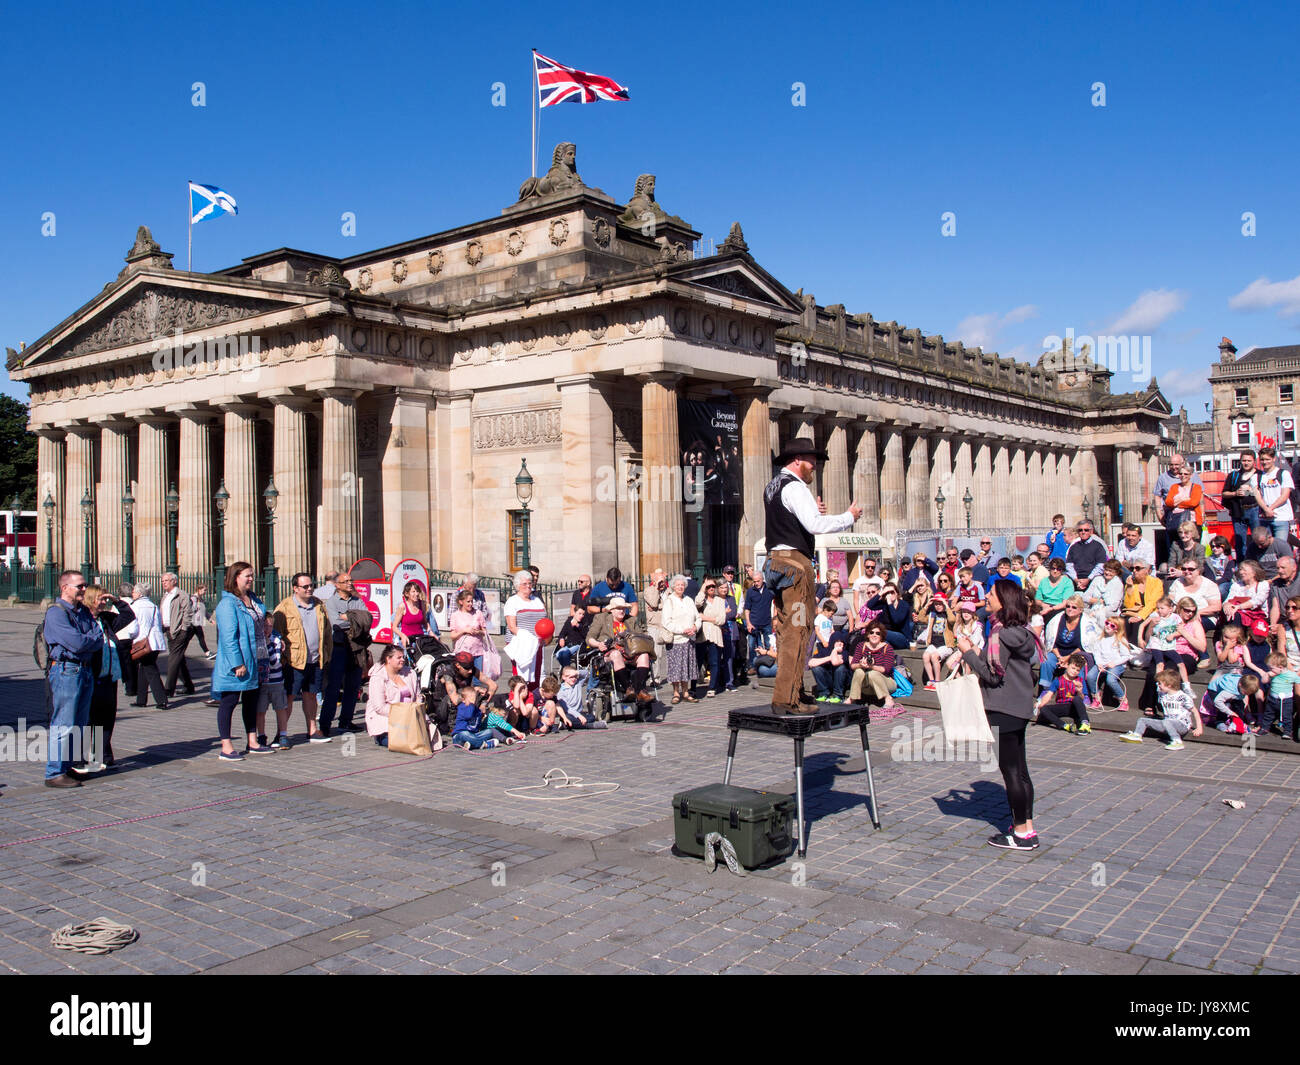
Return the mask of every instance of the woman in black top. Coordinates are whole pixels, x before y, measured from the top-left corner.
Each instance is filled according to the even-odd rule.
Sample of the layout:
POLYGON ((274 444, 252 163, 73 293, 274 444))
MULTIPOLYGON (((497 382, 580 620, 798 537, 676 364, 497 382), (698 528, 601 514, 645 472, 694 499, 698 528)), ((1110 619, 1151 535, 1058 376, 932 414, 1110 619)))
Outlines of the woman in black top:
POLYGON ((1011 580, 997 580, 988 593, 986 607, 994 626, 984 650, 977 652, 965 637, 957 639, 957 648, 979 679, 986 715, 997 740, 999 762, 1012 814, 1013 827, 988 839, 990 846, 1012 850, 1034 850, 1040 845, 1032 821, 1034 792, 1026 760, 1025 730, 1032 717, 1037 690, 1034 665, 1038 655, 1036 639, 1027 625, 1028 607, 1022 587, 1011 580))
POLYGON ((867 602, 868 610, 880 611, 875 619, 885 627, 885 638, 889 645, 897 650, 910 647, 913 633, 912 606, 910 601, 901 596, 896 584, 888 583, 881 589, 881 593, 867 602))
POLYGON ((117 682, 122 676, 121 660, 116 635, 135 620, 131 607, 122 600, 111 597, 104 588, 96 585, 86 588, 84 603, 103 631, 104 639, 101 651, 90 665, 95 678, 89 712, 93 750, 87 756, 87 768, 96 771, 115 765, 111 742, 117 711, 117 682))

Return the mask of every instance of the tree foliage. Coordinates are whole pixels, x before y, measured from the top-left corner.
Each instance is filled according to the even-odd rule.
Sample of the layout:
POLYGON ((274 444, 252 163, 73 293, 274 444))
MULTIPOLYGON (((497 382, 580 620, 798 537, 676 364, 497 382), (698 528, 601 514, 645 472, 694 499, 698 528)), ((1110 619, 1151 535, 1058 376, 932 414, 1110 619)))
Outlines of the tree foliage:
POLYGON ((8 395, 0 394, 0 507, 7 508, 16 493, 24 510, 32 510, 37 508, 37 436, 27 431, 29 412, 28 405, 8 395))

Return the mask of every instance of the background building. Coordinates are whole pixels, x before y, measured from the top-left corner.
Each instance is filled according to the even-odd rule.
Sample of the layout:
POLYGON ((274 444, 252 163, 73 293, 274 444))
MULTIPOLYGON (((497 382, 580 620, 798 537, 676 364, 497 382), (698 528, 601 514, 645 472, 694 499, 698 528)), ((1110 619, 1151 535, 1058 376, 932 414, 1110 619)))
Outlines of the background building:
POLYGON ((38 434, 39 497, 55 503, 55 561, 114 572, 128 554, 123 499, 134 501, 129 553, 138 570, 158 573, 175 553, 181 572, 202 573, 239 558, 261 566, 270 552, 264 494, 275 484, 274 559, 282 570, 322 571, 370 555, 389 569, 406 556, 446 569, 497 573, 519 565, 525 534, 545 579, 619 565, 629 572, 747 559, 764 532, 761 494, 782 440, 811 435, 830 453, 817 485, 832 512, 863 501, 862 531, 895 532, 937 526, 942 496, 949 529, 964 525, 967 494, 973 527, 1047 526, 1052 513, 1147 514, 1170 409, 1154 380, 1141 393, 1111 394, 1109 371, 1083 358, 1062 367, 1031 366, 792 292, 755 261, 738 223, 711 255, 693 254, 700 234, 657 204, 653 174, 637 177, 626 205, 581 181, 573 145, 559 145, 547 175, 528 181, 500 216, 342 259, 282 247, 212 274, 179 272, 143 226, 116 280, 39 340, 8 358, 10 374, 31 386, 31 429, 38 434), (526 511, 515 491, 526 461, 533 494, 526 511))

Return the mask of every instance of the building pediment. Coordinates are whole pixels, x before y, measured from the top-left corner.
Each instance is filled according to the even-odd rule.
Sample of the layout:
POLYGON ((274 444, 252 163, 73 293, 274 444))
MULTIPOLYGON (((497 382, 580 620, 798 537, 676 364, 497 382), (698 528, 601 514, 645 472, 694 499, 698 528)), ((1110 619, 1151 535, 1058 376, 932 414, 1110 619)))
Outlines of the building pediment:
POLYGON ((766 304, 797 314, 803 309, 800 301, 782 285, 746 256, 725 258, 720 261, 715 257, 693 263, 688 267, 674 272, 674 280, 710 289, 740 298, 766 304))
POLYGON ((301 304, 301 300, 287 296, 280 300, 266 295, 216 290, 171 282, 156 275, 138 274, 117 291, 110 290, 76 313, 13 361, 10 370, 20 365, 24 371, 39 363, 51 363, 64 358, 72 358, 173 337, 177 331, 185 333, 198 332, 301 304))

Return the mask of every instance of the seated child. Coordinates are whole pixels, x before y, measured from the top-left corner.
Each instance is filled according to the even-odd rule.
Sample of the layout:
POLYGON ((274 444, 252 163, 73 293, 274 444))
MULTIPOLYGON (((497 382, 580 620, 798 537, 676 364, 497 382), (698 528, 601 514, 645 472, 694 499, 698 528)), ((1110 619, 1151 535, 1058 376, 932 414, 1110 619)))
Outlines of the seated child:
POLYGON ((1223 688, 1217 691, 1207 691, 1202 701, 1201 714, 1204 721, 1222 732, 1237 735, 1245 734, 1256 719, 1252 706, 1253 697, 1260 689, 1260 678, 1252 672, 1239 677, 1234 688, 1223 688))
POLYGON ((537 728, 540 716, 533 693, 529 692, 527 682, 522 677, 516 676, 510 679, 508 691, 493 698, 492 704, 495 710, 519 731, 526 733, 537 728))
POLYGON ((1183 750, 1182 736, 1189 734, 1200 737, 1203 731, 1202 722, 1196 707, 1190 684, 1183 681, 1176 669, 1166 667, 1156 674, 1160 705, 1164 715, 1163 719, 1139 718, 1134 730, 1120 735, 1119 739, 1124 742, 1141 743, 1145 733, 1150 732, 1167 740, 1166 750, 1183 750))
POLYGON ((572 727, 565 708, 557 700, 560 688, 560 681, 551 674, 541 680, 538 690, 538 695, 541 701, 541 708, 539 714, 539 726, 536 731, 538 736, 557 731, 562 727, 572 727))
POLYGON ((452 738, 453 743, 467 750, 496 747, 502 737, 495 729, 487 727, 481 709, 478 704, 478 692, 473 687, 462 687, 458 693, 457 713, 452 738))
POLYGON ((572 728, 606 729, 608 724, 584 707, 584 697, 588 671, 574 666, 566 666, 562 671, 559 686, 555 696, 557 708, 561 709, 566 719, 572 728))
POLYGON ((1275 651, 1267 657, 1269 690, 1262 719, 1254 731, 1262 733, 1275 732, 1285 739, 1296 739, 1296 723, 1293 718, 1294 689, 1300 682, 1300 676, 1292 669, 1284 652, 1275 651))
POLYGON ((1088 734, 1092 731, 1084 700, 1085 682, 1083 674, 1087 667, 1087 660, 1083 654, 1075 652, 1066 660, 1063 673, 1053 679, 1049 688, 1043 691, 1036 705, 1040 722, 1071 733, 1088 734), (1063 719, 1063 714, 1074 718, 1070 722, 1063 719))

